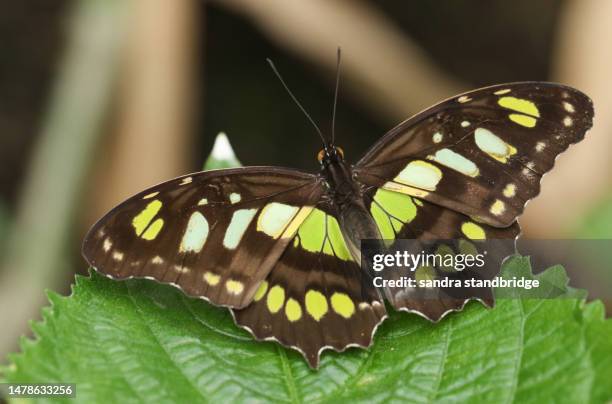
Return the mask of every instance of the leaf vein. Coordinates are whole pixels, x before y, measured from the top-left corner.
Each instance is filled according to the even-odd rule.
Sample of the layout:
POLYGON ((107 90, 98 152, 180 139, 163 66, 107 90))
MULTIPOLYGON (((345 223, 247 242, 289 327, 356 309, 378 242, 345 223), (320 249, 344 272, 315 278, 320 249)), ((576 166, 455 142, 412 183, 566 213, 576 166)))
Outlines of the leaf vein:
POLYGON ((194 391, 201 398, 202 402, 208 402, 200 390, 178 365, 177 366, 172 357, 172 356, 166 349, 159 338, 155 333, 151 327, 144 314, 136 302, 132 293, 132 291, 128 284, 126 287, 130 300, 134 307, 136 312, 141 319, 144 326, 146 327, 150 334, 161 349, 161 350, 167 357, 169 361, 172 365, 194 391))

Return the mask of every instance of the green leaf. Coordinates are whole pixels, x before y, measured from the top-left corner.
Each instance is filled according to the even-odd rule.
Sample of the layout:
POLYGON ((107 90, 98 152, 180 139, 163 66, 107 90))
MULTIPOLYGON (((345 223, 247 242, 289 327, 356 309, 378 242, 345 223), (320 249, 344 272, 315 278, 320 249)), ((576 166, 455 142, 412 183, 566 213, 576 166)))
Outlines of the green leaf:
MULTIPOLYGON (((475 303, 435 324, 406 313, 395 313, 381 326, 369 351, 352 349, 344 353, 325 352, 319 372, 310 370, 300 355, 271 342, 255 342, 248 334, 235 326, 227 310, 187 297, 177 289, 146 280, 112 281, 92 271, 91 278, 78 277, 71 296, 64 298, 50 292, 51 307, 43 311, 44 322, 32 325, 37 340, 22 340, 22 353, 11 356, 12 365, 6 370, 8 382, 77 382, 77 399, 82 402, 135 401, 275 401, 404 400, 412 402, 450 401, 507 402, 514 400, 522 402, 604 402, 612 396, 612 322, 604 320, 603 306, 599 301, 585 305, 583 299, 575 299, 573 290, 566 290, 566 298, 550 300, 534 299, 502 299, 492 311, 475 303)), ((513 258, 504 265, 503 275, 508 278, 530 274, 528 258, 513 258)), ((567 282, 561 267, 552 267, 536 277, 556 285, 560 276, 567 282)))
MULTIPOLYGON (((607 195, 593 207, 590 212, 582 217, 580 223, 577 224, 573 230, 574 238, 579 239, 612 239, 612 195, 607 195)), ((600 247, 605 244, 599 244, 595 242, 591 245, 598 251, 594 254, 587 250, 582 252, 580 259, 586 263, 594 282, 598 282, 602 285, 610 285, 612 282, 612 271, 609 270, 609 265, 604 264, 612 261, 612 249, 600 247)))
POLYGON ((43 322, 31 325, 37 338, 21 340, 22 353, 10 355, 10 365, 3 370, 9 382, 69 382, 77 384, 77 402, 229 402, 233 401, 332 402, 348 401, 465 402, 604 402, 612 399, 612 321, 604 320, 604 309, 600 302, 585 304, 583 292, 568 287, 565 271, 557 265, 533 277, 528 258, 514 257, 504 264, 502 275, 506 278, 523 276, 546 283, 557 299, 529 299, 531 292, 519 289, 512 292, 513 299, 499 299, 495 309, 489 310, 474 302, 468 304, 463 312, 453 314, 435 325, 413 314, 393 312, 377 332, 374 345, 368 351, 354 348, 342 353, 324 352, 319 371, 312 371, 299 354, 271 342, 257 342, 246 332, 235 326, 228 311, 188 297, 173 287, 146 280, 112 281, 92 271, 90 278, 78 276, 71 295, 65 298, 49 292, 51 306, 43 310, 43 322))
POLYGON ((577 238, 607 239, 612 238, 612 195, 608 195, 600 201, 583 217, 574 230, 577 238))

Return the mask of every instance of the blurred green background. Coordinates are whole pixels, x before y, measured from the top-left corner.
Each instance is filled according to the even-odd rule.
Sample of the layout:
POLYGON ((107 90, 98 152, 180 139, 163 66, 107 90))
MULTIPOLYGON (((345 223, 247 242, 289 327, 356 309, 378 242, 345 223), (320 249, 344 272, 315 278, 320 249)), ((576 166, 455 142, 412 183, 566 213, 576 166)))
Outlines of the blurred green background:
MULTIPOLYGON (((315 156, 320 148, 318 137, 281 87, 264 60, 271 57, 294 92, 324 131, 330 128, 337 45, 344 49, 336 132, 349 160, 356 161, 375 140, 402 120, 436 102, 463 91, 490 84, 521 80, 551 80, 574 86, 594 98, 596 123, 586 140, 558 159, 558 167, 544 179, 541 196, 530 203, 521 221, 527 237, 543 238, 609 238, 612 233, 611 166, 612 52, 608 49, 612 39, 612 3, 595 0, 488 1, 482 0, 448 2, 415 1, 267 0, 168 1, 164 0, 25 0, 5 3, 0 16, 0 278, 0 355, 16 349, 18 336, 28 332, 27 320, 39 318, 45 287, 67 293, 75 272, 85 272, 87 263, 80 257, 80 241, 88 227, 115 204, 150 185, 201 168, 217 132, 226 132, 244 165, 278 165, 317 170, 315 156)), ((601 268, 604 277, 609 277, 608 268, 601 268)))

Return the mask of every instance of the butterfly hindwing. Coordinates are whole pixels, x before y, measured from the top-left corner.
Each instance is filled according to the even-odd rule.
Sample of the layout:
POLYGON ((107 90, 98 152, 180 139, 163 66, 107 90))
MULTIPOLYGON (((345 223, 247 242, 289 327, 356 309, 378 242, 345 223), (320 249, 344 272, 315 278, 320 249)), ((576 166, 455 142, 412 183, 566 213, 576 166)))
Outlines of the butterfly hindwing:
MULTIPOLYGON (((498 228, 477 222, 465 215, 411 196, 381 188, 372 188, 366 194, 366 200, 381 234, 385 240, 391 254, 397 250, 405 251, 405 245, 399 247, 396 240, 403 239, 420 240, 422 243, 412 242, 412 254, 433 253, 442 256, 449 254, 473 254, 482 253, 484 249, 483 242, 488 239, 486 264, 476 272, 464 273, 445 266, 422 266, 415 270, 404 267, 394 267, 382 270, 380 274, 384 280, 398 280, 403 278, 422 279, 440 279, 446 277, 460 280, 465 278, 477 276, 483 279, 491 279, 498 274, 501 262, 505 257, 514 253, 514 241, 521 232, 517 222, 506 228, 498 228)), ((411 288, 383 287, 385 296, 394 308, 417 313, 433 321, 437 321, 449 312, 461 309, 470 298, 479 299, 490 307, 495 303, 490 288, 450 288, 446 289, 430 288, 411 288)))
POLYGON ((590 99, 582 93, 569 87, 550 83, 526 82, 488 87, 461 95, 445 101, 407 120, 389 132, 359 161, 355 170, 359 181, 372 186, 382 187, 415 196, 473 217, 481 222, 500 227, 509 226, 522 213, 525 203, 539 193, 541 176, 553 167, 556 156, 583 138, 585 133, 592 126, 593 108, 590 99))
POLYGON ((272 339, 301 352, 312 367, 317 367, 321 351, 328 348, 341 351, 351 346, 365 347, 370 346, 375 329, 387 316, 382 298, 369 277, 352 258, 331 207, 320 204, 301 225, 298 232, 255 295, 253 303, 245 308, 233 311, 236 322, 250 331, 259 340, 272 339))
POLYGON ((189 295, 205 298, 215 304, 242 308, 250 302, 257 289, 293 237, 299 226, 312 210, 322 192, 322 185, 315 176, 294 170, 262 167, 252 167, 203 172, 175 179, 147 190, 129 199, 111 211, 91 229, 84 242, 83 253, 88 262, 99 271, 113 278, 148 277, 164 283, 176 284, 189 295))

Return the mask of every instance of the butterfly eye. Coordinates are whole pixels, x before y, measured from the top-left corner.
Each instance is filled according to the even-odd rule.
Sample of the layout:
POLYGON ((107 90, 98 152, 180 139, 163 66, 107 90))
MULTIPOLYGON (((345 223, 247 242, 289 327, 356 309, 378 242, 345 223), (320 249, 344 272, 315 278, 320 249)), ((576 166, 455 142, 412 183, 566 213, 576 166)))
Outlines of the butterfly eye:
POLYGON ((336 147, 336 149, 338 153, 341 157, 343 160, 344 158, 344 152, 342 148, 338 147, 336 147))
POLYGON ((325 150, 323 149, 321 149, 318 154, 317 157, 318 162, 321 163, 323 161, 325 154, 325 150))

